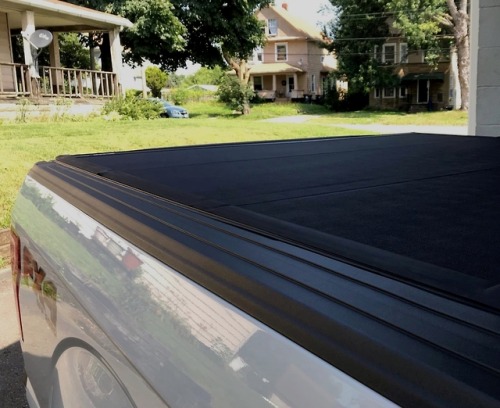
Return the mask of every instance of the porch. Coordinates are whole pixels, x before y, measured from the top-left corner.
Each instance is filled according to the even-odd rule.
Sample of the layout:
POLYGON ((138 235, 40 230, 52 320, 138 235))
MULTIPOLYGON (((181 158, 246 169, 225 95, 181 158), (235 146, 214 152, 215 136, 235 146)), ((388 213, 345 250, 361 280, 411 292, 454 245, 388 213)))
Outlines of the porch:
POLYGON ((259 64, 252 67, 250 72, 255 92, 260 98, 273 101, 288 101, 300 99, 304 99, 306 95, 305 91, 307 84, 306 72, 299 68, 286 63, 271 63, 267 64, 259 64))
POLYGON ((123 27, 131 27, 132 23, 128 20, 118 16, 93 10, 56 0, 39 0, 35 3, 31 0, 0 0, 0 98, 26 97, 41 98, 109 98, 121 94, 121 70, 122 66, 120 32, 123 27), (109 59, 108 70, 82 69, 62 66, 59 47, 59 34, 69 32, 88 33, 93 35, 100 34, 108 51, 109 59), (48 47, 50 59, 50 66, 38 66, 37 56, 38 48, 35 47, 29 38, 40 29, 49 31, 53 38, 48 47), (14 60, 12 37, 22 36, 21 57, 14 60))
POLYGON ((112 72, 56 67, 40 67, 40 71, 39 78, 32 78, 30 74, 30 69, 28 65, 24 64, 0 62, 0 97, 53 97, 76 98, 111 98, 119 94, 120 92, 117 74, 112 72))

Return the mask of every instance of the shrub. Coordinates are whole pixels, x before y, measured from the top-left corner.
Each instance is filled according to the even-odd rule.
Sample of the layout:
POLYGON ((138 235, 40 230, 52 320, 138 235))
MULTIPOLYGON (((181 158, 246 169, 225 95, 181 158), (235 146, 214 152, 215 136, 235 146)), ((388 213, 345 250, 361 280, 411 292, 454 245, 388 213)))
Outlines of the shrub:
POLYGON ((131 89, 127 89, 125 93, 126 98, 130 98, 141 97, 143 93, 143 91, 141 90, 131 89))
POLYGON ((189 96, 189 92, 187 89, 179 88, 178 89, 172 90, 168 96, 169 100, 173 102, 174 104, 179 105, 185 104, 188 100, 189 96))
POLYGON ((151 66, 145 69, 146 84, 150 89, 153 97, 157 97, 157 98, 161 97, 161 90, 166 86, 168 78, 168 74, 163 71, 159 68, 155 66, 151 66))
POLYGON ((162 106, 159 104, 146 99, 134 97, 119 97, 108 102, 104 105, 102 113, 108 117, 113 117, 112 112, 116 112, 123 118, 127 118, 132 120, 145 119, 154 119, 159 118, 163 110, 162 106))
POLYGON ((228 105, 232 109, 236 110, 242 113, 248 113, 249 107, 249 101, 254 97, 254 92, 250 85, 241 83, 235 76, 225 76, 221 81, 217 94, 220 101, 228 105))

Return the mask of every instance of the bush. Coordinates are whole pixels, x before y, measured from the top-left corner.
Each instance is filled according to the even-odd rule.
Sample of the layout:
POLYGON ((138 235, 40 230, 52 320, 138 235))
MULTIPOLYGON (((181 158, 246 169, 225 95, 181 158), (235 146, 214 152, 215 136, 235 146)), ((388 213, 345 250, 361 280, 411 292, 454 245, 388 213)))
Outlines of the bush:
POLYGON ((141 90, 131 89, 129 89, 125 91, 126 98, 130 98, 141 97, 143 93, 143 91, 141 90))
POLYGON ((125 118, 133 120, 146 119, 158 119, 163 111, 163 107, 159 104, 146 99, 134 97, 119 97, 108 102, 104 105, 103 114, 112 117, 116 116, 116 113, 120 115, 120 118, 125 118))
POLYGON ((185 104, 188 100, 189 92, 187 89, 179 88, 178 89, 172 90, 169 94, 168 99, 174 103, 176 105, 180 105, 185 104))
POLYGON ((151 66, 145 69, 146 84, 150 89, 153 97, 157 97, 157 98, 161 97, 161 90, 166 86, 168 78, 168 74, 163 71, 159 68, 155 66, 151 66))
POLYGON ((217 94, 220 101, 228 105, 232 109, 236 110, 243 113, 249 113, 245 111, 249 108, 249 102, 254 96, 254 92, 250 85, 241 83, 235 76, 225 76, 221 81, 217 94))

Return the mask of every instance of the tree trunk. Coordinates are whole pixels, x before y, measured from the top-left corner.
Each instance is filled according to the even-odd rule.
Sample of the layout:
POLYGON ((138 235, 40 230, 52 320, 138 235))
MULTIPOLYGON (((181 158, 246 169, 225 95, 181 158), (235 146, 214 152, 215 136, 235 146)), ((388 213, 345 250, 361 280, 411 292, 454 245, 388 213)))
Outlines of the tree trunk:
POLYGON ((461 91, 462 103, 461 110, 468 110, 469 104, 469 83, 470 59, 469 15, 467 14, 468 4, 468 0, 461 0, 458 6, 454 0, 447 0, 448 7, 453 21, 453 33, 457 50, 458 64, 458 74, 461 91))
POLYGON ((457 38, 456 42, 457 46, 458 66, 458 73, 461 92, 462 103, 461 108, 463 110, 468 110, 469 106, 469 84, 470 62, 470 48, 469 35, 459 41, 457 38))

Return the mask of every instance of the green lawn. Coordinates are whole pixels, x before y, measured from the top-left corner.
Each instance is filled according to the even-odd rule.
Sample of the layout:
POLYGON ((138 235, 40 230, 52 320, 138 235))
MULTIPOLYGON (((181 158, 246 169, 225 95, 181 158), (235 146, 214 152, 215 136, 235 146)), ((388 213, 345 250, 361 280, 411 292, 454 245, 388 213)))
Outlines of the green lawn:
POLYGON ((18 190, 29 169, 38 161, 50 160, 61 154, 67 154, 126 150, 156 147, 246 141, 270 140, 363 134, 368 132, 342 128, 339 124, 346 123, 423 124, 466 124, 466 114, 459 112, 441 112, 409 115, 398 113, 365 112, 343 113, 332 113, 322 106, 299 104, 266 104, 256 105, 248 117, 235 114, 221 104, 213 103, 186 104, 192 117, 187 120, 162 119, 147 121, 106 121, 100 118, 84 121, 33 122, 27 123, 4 122, 0 126, 0 156, 2 160, 0 167, 0 229, 8 227, 10 220, 10 212, 18 190), (264 122, 263 119, 293 115, 316 115, 304 124, 277 123, 264 122))

